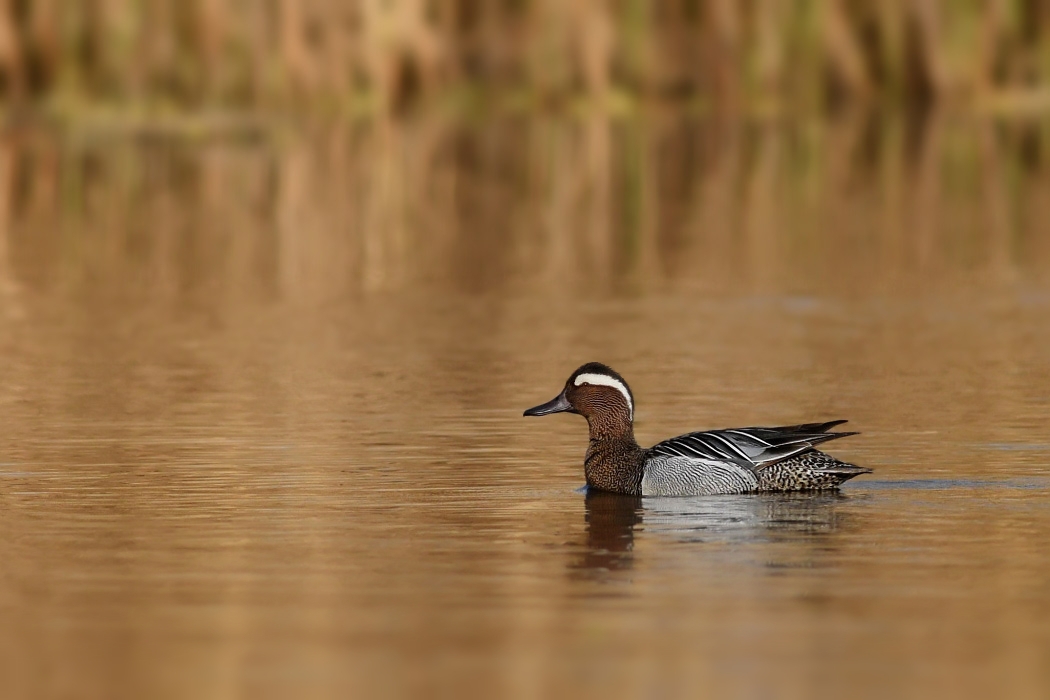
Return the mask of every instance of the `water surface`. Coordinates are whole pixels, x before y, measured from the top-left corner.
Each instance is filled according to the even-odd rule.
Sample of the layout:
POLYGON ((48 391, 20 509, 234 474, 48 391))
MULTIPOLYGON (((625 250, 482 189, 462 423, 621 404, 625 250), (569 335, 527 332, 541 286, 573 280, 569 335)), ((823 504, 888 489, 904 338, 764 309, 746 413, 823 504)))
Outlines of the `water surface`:
POLYGON ((426 118, 375 126, 292 129, 267 137, 186 142, 91 134, 17 133, 0 140, 0 644, 0 672, 12 697, 555 697, 1048 697, 1050 690, 1050 181, 1046 132, 1033 125, 938 117, 921 123, 729 124, 656 116, 642 121, 503 119, 477 124, 426 118), (586 424, 574 415, 524 420, 520 411, 554 396, 572 369, 590 359, 608 362, 628 377, 637 398, 637 433, 643 444, 694 429, 849 418, 862 435, 828 446, 835 455, 876 469, 837 493, 641 500, 580 491, 586 424))

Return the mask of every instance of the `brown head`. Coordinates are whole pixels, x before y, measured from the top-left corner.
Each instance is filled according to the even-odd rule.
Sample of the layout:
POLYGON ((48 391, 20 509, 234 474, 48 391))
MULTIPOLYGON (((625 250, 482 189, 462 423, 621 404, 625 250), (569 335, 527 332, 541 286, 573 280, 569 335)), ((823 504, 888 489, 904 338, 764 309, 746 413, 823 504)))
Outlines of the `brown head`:
POLYGON ((583 415, 588 421, 592 440, 607 437, 628 438, 633 441, 633 395, 625 380, 616 372, 604 364, 593 362, 581 366, 569 377, 562 392, 549 402, 524 411, 524 416, 540 416, 561 412, 569 412, 583 415))

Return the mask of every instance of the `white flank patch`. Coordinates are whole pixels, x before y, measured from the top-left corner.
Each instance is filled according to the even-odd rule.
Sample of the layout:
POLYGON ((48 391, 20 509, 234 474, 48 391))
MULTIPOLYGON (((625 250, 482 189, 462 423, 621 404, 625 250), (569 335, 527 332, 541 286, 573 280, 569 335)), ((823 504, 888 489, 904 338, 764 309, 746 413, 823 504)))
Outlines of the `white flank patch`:
POLYGON ((576 377, 574 381, 575 386, 579 386, 583 384, 600 385, 611 387, 619 391, 624 397, 628 405, 630 417, 633 421, 633 403, 629 392, 624 384, 620 381, 610 376, 604 374, 590 373, 584 373, 576 377))

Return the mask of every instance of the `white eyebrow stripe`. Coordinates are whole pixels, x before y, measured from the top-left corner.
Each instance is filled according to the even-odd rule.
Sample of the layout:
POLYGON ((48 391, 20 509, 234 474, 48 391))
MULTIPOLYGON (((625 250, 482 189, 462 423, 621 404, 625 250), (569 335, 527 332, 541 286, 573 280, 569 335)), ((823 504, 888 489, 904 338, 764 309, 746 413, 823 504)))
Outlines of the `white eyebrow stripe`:
POLYGON ((620 381, 608 375, 592 373, 585 373, 577 376, 574 381, 575 386, 579 386, 584 383, 595 385, 604 385, 618 390, 624 397, 628 405, 630 417, 633 421, 633 403, 629 392, 624 384, 620 381))

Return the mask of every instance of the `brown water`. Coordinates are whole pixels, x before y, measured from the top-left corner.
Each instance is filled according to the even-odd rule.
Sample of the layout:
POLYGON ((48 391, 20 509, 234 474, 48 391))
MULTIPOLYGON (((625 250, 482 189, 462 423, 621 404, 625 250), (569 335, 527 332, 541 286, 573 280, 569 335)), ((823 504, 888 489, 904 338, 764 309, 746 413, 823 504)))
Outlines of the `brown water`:
POLYGON ((503 119, 479 124, 420 119, 396 125, 290 129, 239 138, 172 139, 103 133, 9 133, 0 143, 0 669, 8 697, 716 697, 1049 697, 1050 670, 1050 142, 1044 125, 965 119, 730 125, 654 116, 645 121, 503 119), (833 444, 833 454, 877 470, 832 494, 634 500, 580 492, 586 425, 575 415, 523 420, 522 409, 553 397, 570 371, 588 359, 609 362, 632 382, 643 443, 703 428, 847 418, 863 435, 833 444))

